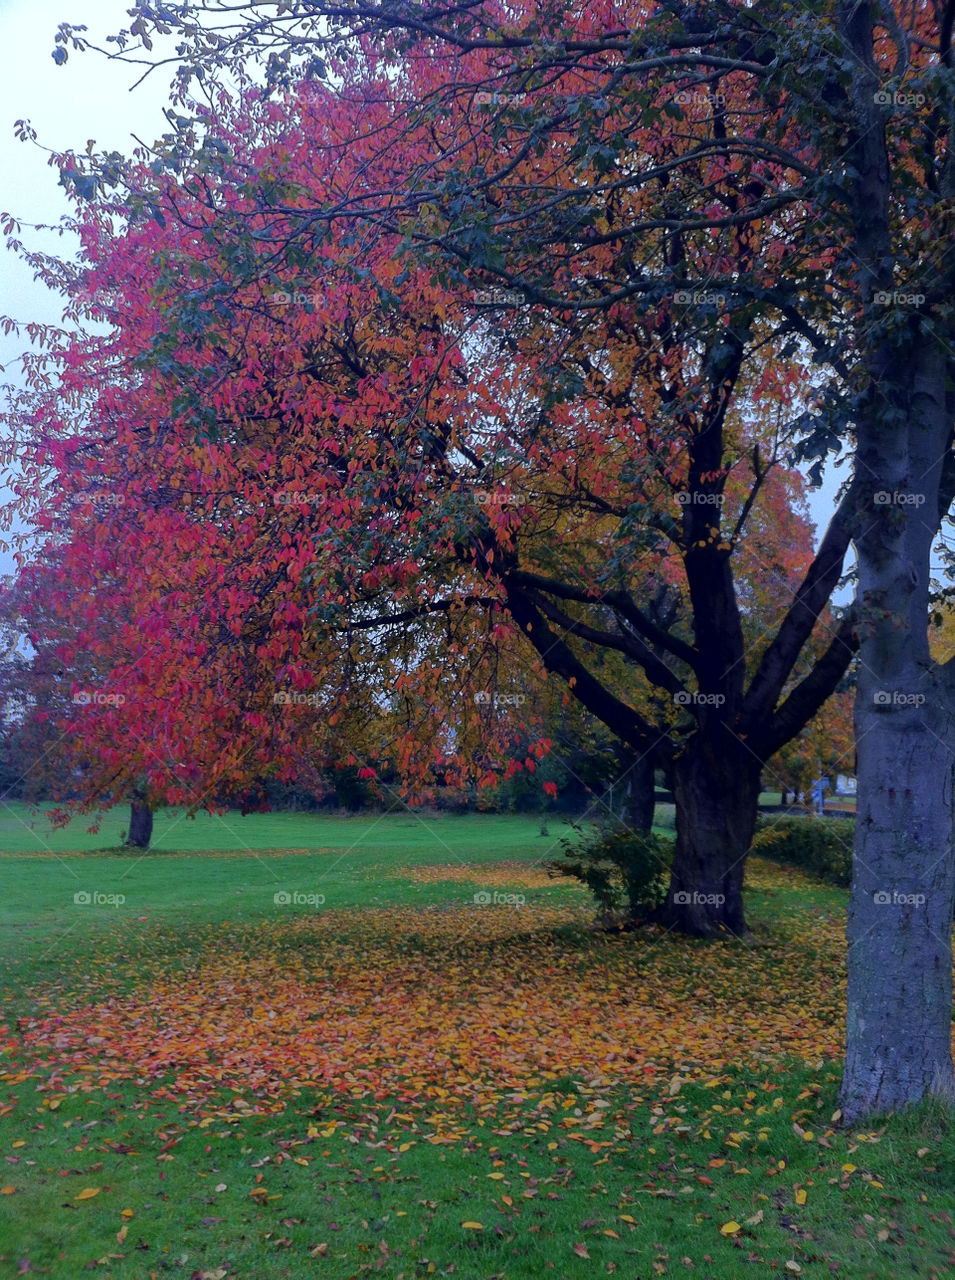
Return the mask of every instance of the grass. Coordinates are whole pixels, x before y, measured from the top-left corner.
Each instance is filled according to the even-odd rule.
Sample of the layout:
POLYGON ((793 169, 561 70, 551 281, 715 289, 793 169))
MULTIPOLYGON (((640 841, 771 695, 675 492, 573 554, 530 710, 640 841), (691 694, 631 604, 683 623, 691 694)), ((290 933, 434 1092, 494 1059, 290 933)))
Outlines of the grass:
POLYGON ((852 1133, 835 1124, 845 962, 841 943, 845 894, 753 858, 748 872, 747 909, 755 930, 751 944, 695 942, 654 930, 622 937, 594 933, 587 896, 573 884, 548 880, 534 865, 555 850, 534 819, 505 817, 342 819, 280 814, 166 825, 167 847, 140 859, 67 845, 45 855, 6 849, 0 923, 6 967, 0 1121, 0 1273, 135 1280, 172 1276, 243 1280, 451 1275, 466 1280, 667 1276, 944 1277, 955 1269, 955 1229, 950 1216, 955 1154, 950 1117, 930 1106, 852 1133), (127 898, 117 906, 73 903, 74 886, 127 898), (277 892, 324 895, 325 902, 275 903, 277 892))

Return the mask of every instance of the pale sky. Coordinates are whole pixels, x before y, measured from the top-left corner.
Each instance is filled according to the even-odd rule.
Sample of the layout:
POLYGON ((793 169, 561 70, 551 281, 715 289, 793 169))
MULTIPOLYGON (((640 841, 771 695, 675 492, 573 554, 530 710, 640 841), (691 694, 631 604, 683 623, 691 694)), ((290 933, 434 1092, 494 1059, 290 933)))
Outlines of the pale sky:
MULTIPOLYGON (((60 22, 85 23, 97 43, 128 23, 127 0, 0 0, 0 208, 24 222, 21 239, 63 255, 70 251, 70 237, 31 231, 26 223, 56 223, 69 210, 56 168, 48 166, 47 155, 32 144, 16 141, 13 122, 24 117, 30 121, 41 145, 57 150, 84 150, 90 138, 98 149, 114 149, 128 155, 136 145, 133 134, 150 143, 169 128, 161 110, 167 104, 170 72, 161 68, 130 93, 142 70, 109 60, 94 52, 72 53, 64 67, 53 62, 54 35, 60 22)), ((0 312, 21 321, 59 322, 62 312, 61 300, 32 279, 32 272, 11 253, 0 250, 0 312)), ((810 496, 811 512, 821 534, 833 511, 835 490, 846 472, 830 470, 824 486, 810 496)), ((19 382, 16 360, 26 340, 0 334, 0 363, 7 367, 0 381, 19 382)), ((0 574, 12 568, 9 556, 0 552, 0 574)))

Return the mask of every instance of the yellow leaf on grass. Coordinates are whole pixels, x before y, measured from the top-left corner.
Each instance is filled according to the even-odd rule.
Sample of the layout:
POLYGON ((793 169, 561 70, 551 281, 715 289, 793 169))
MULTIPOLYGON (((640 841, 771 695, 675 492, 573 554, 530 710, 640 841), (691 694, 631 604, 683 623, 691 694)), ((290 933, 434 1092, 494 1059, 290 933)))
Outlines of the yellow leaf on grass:
POLYGON ((807 1200, 807 1193, 805 1189, 800 1188, 795 1193, 795 1200, 797 1205, 804 1205, 807 1200))
POLYGON ((463 1229, 483 1230, 484 1228, 482 1223, 475 1221, 464 1221, 461 1225, 463 1229))
POLYGON ((631 1215, 627 1214, 619 1215, 621 1220, 630 1224, 636 1225, 636 1221, 631 1215))
POLYGON ((491 1179, 498 1180, 502 1179, 506 1176, 500 1172, 492 1172, 486 1176, 491 1179))
POLYGON ((844 1163, 841 1168, 843 1173, 851 1174, 851 1173, 855 1172, 857 1167, 851 1163, 844 1163))
POLYGON ((620 1239, 620 1235, 611 1229, 605 1229, 603 1234, 614 1239, 620 1239))
POLYGON ((5 1186, 0 1189, 0 1194, 6 1195, 10 1195, 15 1193, 16 1188, 13 1186, 5 1186))
POLYGON ((131 1219, 134 1215, 134 1210, 126 1208, 121 1211, 121 1216, 125 1219, 131 1219))
POLYGON ((116 1238, 118 1243, 123 1244, 128 1233, 128 1225, 124 1223, 123 1225, 117 1233, 116 1238))
POLYGON ((738 1233, 742 1229, 739 1223, 731 1220, 723 1224, 720 1228, 720 1233, 726 1236, 732 1236, 738 1233))
POLYGON ((97 1187, 93 1188, 85 1188, 76 1195, 75 1199, 81 1201, 91 1199, 100 1193, 101 1188, 97 1187))

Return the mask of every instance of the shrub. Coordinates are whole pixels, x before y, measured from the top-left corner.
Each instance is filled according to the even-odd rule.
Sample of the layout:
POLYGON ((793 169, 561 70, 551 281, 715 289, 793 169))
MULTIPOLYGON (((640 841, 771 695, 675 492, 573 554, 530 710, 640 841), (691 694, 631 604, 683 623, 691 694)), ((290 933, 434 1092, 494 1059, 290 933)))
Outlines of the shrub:
POLYGON ((605 925, 631 923, 650 913, 665 901, 673 850, 673 840, 650 832, 636 832, 622 823, 603 823, 587 831, 582 838, 566 837, 560 840, 561 857, 545 864, 550 875, 575 877, 592 892, 598 907, 598 919, 605 925))
POLYGON ((803 817, 769 818, 758 818, 751 851, 774 861, 788 863, 838 887, 848 887, 851 881, 852 863, 852 847, 855 819, 831 819, 807 816, 803 817))

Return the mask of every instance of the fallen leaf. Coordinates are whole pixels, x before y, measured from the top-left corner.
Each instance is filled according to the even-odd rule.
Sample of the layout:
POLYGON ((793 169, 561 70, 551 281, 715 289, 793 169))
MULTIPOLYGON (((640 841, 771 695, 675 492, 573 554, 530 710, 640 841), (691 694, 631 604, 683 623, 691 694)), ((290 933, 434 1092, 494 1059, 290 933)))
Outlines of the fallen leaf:
POLYGON ((99 1186, 94 1188, 86 1188, 79 1192, 75 1197, 76 1200, 81 1201, 91 1199, 100 1193, 101 1189, 99 1186))

